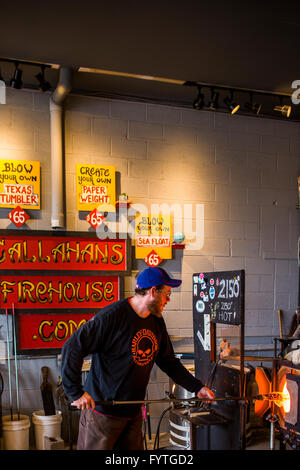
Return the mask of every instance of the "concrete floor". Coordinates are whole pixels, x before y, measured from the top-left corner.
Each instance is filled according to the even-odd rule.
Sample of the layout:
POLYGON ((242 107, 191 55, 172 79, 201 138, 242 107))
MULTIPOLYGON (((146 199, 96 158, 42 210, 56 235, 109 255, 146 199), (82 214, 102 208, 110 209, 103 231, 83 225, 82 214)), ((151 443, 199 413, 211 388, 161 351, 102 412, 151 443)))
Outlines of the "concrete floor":
MULTIPOLYGON (((270 445, 270 434, 269 429, 265 428, 259 428, 255 429, 250 430, 250 437, 247 439, 246 450, 271 450, 270 445)), ((276 438, 274 444, 274 449, 272 450, 279 450, 280 444, 279 442, 276 438)))
MULTIPOLYGON (((270 437, 269 430, 266 428, 251 429, 250 435, 247 439, 246 448, 245 450, 250 451, 252 450, 257 451, 261 450, 264 451, 270 451, 270 437)), ((159 449, 166 448, 172 449, 169 439, 170 437, 169 433, 161 433, 159 440, 159 449)), ((155 439, 155 435, 153 435, 150 442, 148 437, 146 441, 147 445, 147 450, 152 450, 154 445, 155 439)), ((274 446, 274 450, 279 450, 280 444, 278 440, 275 440, 274 446)))

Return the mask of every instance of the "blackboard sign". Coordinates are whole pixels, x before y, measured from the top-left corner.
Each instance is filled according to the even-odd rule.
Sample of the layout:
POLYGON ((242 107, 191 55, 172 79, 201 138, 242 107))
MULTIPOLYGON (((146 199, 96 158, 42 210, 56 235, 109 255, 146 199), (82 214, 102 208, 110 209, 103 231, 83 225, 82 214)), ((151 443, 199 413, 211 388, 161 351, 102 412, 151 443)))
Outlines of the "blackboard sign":
POLYGON ((244 320, 244 301, 245 281, 244 270, 233 271, 211 272, 193 274, 193 309, 194 317, 202 314, 205 318, 209 318, 214 323, 219 323, 233 325, 240 325, 244 320))

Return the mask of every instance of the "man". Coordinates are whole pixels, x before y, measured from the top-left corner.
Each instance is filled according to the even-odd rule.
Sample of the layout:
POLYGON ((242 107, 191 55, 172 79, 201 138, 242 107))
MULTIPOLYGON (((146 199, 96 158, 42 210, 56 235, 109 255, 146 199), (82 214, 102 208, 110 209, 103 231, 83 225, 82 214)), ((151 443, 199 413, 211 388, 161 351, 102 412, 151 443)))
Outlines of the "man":
POLYGON ((62 352, 62 381, 66 393, 73 401, 72 405, 81 410, 77 448, 79 450, 113 449, 124 450, 143 450, 141 405, 129 404, 110 405, 106 403, 96 405, 95 402, 122 401, 135 401, 144 400, 147 386, 154 362, 175 382, 192 392, 196 393, 199 398, 214 398, 214 394, 189 372, 175 356, 162 314, 164 307, 170 299, 171 289, 181 285, 182 280, 172 279, 164 269, 149 267, 139 274, 134 296, 114 303, 102 309, 90 320, 74 333, 64 345, 62 352), (88 355, 92 355, 91 367, 84 388, 81 381, 81 370, 83 358, 88 355))

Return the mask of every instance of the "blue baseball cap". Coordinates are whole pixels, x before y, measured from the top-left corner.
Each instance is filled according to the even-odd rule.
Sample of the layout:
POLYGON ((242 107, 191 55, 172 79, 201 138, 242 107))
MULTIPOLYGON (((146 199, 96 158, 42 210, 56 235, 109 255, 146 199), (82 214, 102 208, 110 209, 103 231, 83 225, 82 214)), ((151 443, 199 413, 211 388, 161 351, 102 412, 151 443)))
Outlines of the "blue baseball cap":
POLYGON ((154 287, 160 285, 164 285, 172 287, 177 287, 181 285, 182 281, 178 279, 172 279, 164 269, 156 267, 149 267, 140 273, 137 278, 137 288, 143 289, 154 287))

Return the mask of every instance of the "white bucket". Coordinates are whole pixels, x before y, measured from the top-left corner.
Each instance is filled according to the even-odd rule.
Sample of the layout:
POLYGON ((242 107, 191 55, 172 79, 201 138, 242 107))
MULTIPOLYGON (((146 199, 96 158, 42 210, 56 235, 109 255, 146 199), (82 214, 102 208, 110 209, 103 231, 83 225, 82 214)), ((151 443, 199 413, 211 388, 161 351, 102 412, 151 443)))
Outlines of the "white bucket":
POLYGON ((6 415, 2 417, 3 444, 5 450, 29 450, 29 436, 30 420, 28 416, 21 414, 19 420, 17 414, 13 414, 13 420, 11 420, 11 415, 6 415))
POLYGON ((34 425, 35 443, 36 449, 41 450, 45 450, 44 441, 44 436, 49 436, 47 437, 53 438, 60 437, 61 433, 61 429, 62 415, 61 411, 56 411, 56 415, 51 415, 45 416, 44 410, 41 410, 33 412, 32 417, 32 421, 34 425))

